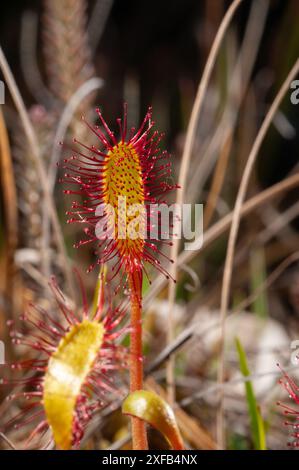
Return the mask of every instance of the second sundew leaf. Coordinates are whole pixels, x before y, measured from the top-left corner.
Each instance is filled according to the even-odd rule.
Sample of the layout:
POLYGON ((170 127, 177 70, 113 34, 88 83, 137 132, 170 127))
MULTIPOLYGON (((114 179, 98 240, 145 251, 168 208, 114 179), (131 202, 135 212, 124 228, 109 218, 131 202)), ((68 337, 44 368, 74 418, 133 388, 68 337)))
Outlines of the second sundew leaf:
MULTIPOLYGON (((266 438, 263 419, 260 412, 259 406, 256 399, 253 386, 251 381, 246 381, 245 384, 246 395, 248 410, 250 418, 252 434, 255 450, 266 450, 266 438)), ((239 358, 239 363, 241 372, 245 378, 246 377, 250 376, 250 371, 248 367, 247 361, 246 354, 238 338, 236 338, 236 346, 239 358)))
POLYGON ((55 442, 60 449, 70 449, 72 445, 72 441, 75 410, 76 404, 82 387, 85 382, 86 378, 91 371, 93 365, 103 341, 104 332, 104 328, 102 324, 94 321, 85 320, 79 324, 75 324, 61 341, 57 349, 52 355, 49 361, 47 371, 45 375, 43 401, 47 420, 52 430, 55 442))

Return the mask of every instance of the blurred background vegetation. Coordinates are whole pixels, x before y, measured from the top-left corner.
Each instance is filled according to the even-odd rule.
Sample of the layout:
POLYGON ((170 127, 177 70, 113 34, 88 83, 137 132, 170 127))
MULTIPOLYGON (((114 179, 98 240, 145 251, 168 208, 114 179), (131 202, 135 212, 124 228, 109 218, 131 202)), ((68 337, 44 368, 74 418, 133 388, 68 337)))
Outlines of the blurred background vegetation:
MULTIPOLYGON (((41 158, 49 179, 53 178, 53 195, 69 257, 82 274, 93 258, 92 248, 74 250, 72 244, 80 239, 80 227, 66 224, 64 215, 69 203, 63 195, 54 170, 57 159, 69 152, 58 148, 59 124, 65 143, 77 135, 88 145, 95 143, 80 121, 80 113, 85 114, 91 121, 95 118, 94 107, 100 106, 110 127, 122 113, 123 102, 128 101, 129 125, 138 125, 149 105, 153 105, 153 115, 159 129, 166 133, 165 146, 173 154, 175 179, 178 175, 189 120, 199 81, 214 38, 230 1, 220 0, 125 1, 117 0, 59 0, 27 1, 6 2, 1 6, 0 43, 19 88, 37 136, 41 158), (75 110, 66 112, 67 124, 65 130, 61 120, 68 105, 87 82, 94 84, 75 110)), ((227 339, 227 380, 232 382, 225 392, 228 443, 231 449, 248 449, 262 445, 253 422, 258 418, 252 415, 252 400, 257 400, 264 426, 268 449, 285 448, 288 436, 280 409, 276 405, 277 398, 284 394, 277 385, 277 362, 289 365, 291 340, 299 336, 299 291, 298 236, 299 222, 298 183, 268 198, 265 204, 256 205, 242 220, 234 263, 230 307, 239 313, 228 318, 227 339), (251 373, 257 373, 252 390, 245 389, 241 376, 246 374, 246 360, 251 373), (242 346, 237 350, 234 342, 237 335, 242 346)), ((233 208, 245 164, 256 135, 275 94, 298 56, 299 48, 299 2, 295 0, 245 0, 236 14, 222 44, 199 121, 185 193, 185 201, 205 203, 205 232, 221 222, 233 208), (239 60, 242 69, 235 70, 239 60)), ((1 109, 5 121, 1 122, 0 251, 0 339, 5 340, 7 358, 14 358, 17 354, 9 345, 6 320, 19 317, 29 299, 51 308, 51 301, 46 292, 46 280, 53 272, 64 286, 65 268, 48 216, 39 174, 8 89, 5 102, 1 109)), ((219 317, 220 295, 227 240, 227 227, 185 263, 179 263, 175 310, 176 333, 184 338, 176 354, 176 393, 180 415, 179 422, 186 442, 192 448, 215 448, 215 385, 219 346, 219 330, 215 325, 219 317)), ((299 107, 291 103, 289 94, 285 99, 262 146, 251 180, 247 198, 253 198, 269 188, 298 173, 298 142, 299 107)), ((146 367, 150 367, 166 345, 167 288, 153 273, 151 277, 158 282, 153 295, 149 285, 145 285, 145 341, 146 367)), ((122 447, 128 438, 126 422, 118 411, 98 417, 82 445, 88 448, 122 447)), ((152 387, 165 387, 165 362, 159 360, 148 379, 152 387)), ((83 277, 88 293, 92 294, 96 273, 83 277)), ((18 446, 23 438, 12 431, 10 437, 18 446)), ((160 438, 153 434, 152 447, 163 446, 160 438)))

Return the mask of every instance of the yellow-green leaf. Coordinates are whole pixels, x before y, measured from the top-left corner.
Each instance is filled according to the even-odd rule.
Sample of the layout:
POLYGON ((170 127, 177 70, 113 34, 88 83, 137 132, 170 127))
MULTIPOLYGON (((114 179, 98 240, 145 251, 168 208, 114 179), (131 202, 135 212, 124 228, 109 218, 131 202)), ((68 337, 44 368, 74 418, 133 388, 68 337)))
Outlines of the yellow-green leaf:
POLYGON ((83 385, 87 376, 90 372, 103 341, 104 329, 101 323, 84 320, 83 322, 73 325, 71 329, 61 341, 57 349, 52 355, 49 361, 44 383, 44 388, 43 401, 47 420, 52 430, 56 445, 61 449, 66 450, 71 448, 72 442, 73 419, 75 412, 76 403, 83 385))
POLYGON ((168 403, 155 393, 151 391, 141 390, 130 393, 123 403, 122 408, 123 413, 132 416, 142 419, 159 431, 167 440, 173 449, 178 450, 184 449, 184 445, 178 428, 173 410, 168 404, 168 403))

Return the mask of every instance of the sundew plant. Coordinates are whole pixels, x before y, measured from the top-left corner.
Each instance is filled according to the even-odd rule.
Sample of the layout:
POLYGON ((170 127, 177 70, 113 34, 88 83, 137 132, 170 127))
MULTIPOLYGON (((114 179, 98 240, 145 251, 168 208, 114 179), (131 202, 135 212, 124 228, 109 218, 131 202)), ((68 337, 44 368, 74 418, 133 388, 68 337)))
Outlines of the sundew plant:
POLYGON ((0 450, 269 450, 297 448, 299 440, 298 345, 299 325, 298 174, 299 45, 297 0, 193 0, 166 2, 121 2, 117 0, 44 0, 38 3, 31 0, 12 5, 6 2, 1 8, 0 59, 0 450))

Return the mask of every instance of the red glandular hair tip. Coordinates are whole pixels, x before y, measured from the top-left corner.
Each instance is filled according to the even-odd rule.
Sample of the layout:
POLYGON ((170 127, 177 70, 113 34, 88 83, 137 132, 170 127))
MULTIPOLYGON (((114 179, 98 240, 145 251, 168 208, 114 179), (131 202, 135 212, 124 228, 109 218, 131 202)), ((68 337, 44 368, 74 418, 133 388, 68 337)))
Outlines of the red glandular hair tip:
POLYGON ((278 365, 282 372, 282 378, 278 381, 286 390, 290 399, 294 401, 295 405, 298 405, 298 409, 292 407, 280 402, 276 404, 283 409, 284 414, 290 418, 290 421, 285 421, 285 426, 292 429, 292 431, 290 435, 292 439, 287 445, 291 447, 298 448, 299 446, 299 388, 292 378, 278 365))
MULTIPOLYGON (((122 395, 123 391, 118 389, 114 383, 114 372, 127 367, 127 350, 119 345, 121 336, 130 331, 123 323, 126 309, 108 307, 103 316, 102 306, 92 316, 88 311, 84 294, 82 311, 78 313, 72 310, 53 277, 50 285, 59 308, 60 319, 40 307, 32 304, 28 307, 28 312, 20 317, 25 326, 22 332, 15 330, 13 321, 8 322, 13 344, 27 347, 29 358, 10 364, 5 364, 2 368, 10 368, 12 374, 17 374, 14 380, 3 378, 0 386, 16 388, 6 399, 14 402, 19 410, 2 426, 1 431, 7 433, 19 429, 26 434, 25 448, 38 448, 50 427, 53 434, 45 447, 54 439, 59 448, 78 448, 91 417, 106 404, 110 402, 107 398, 107 392, 111 395, 122 395), (81 361, 83 366, 75 378, 79 383, 78 392, 75 397, 70 426, 70 436, 61 436, 60 423, 51 422, 51 412, 55 418, 55 407, 62 406, 72 411, 72 405, 67 401, 73 398, 59 395, 59 380, 62 388, 67 381, 67 377, 57 370, 57 364, 63 365, 64 357, 67 362, 65 371, 75 369, 81 361), (100 347, 97 348, 96 338, 92 336, 86 327, 94 327, 91 331, 100 332, 100 347), (90 356, 89 368, 84 372, 85 356, 90 356), (51 404, 51 385, 58 390, 51 404), (94 358, 90 353, 92 346, 94 350, 94 358), (86 343, 86 349, 81 345, 80 341, 86 343), (55 440, 55 431, 59 439, 55 440)), ((62 427, 68 425, 64 422, 62 427)))
MULTIPOLYGON (((89 146, 74 139, 81 148, 81 150, 71 148, 74 153, 71 157, 65 160, 62 166, 67 171, 61 182, 73 184, 79 188, 75 190, 67 189, 64 193, 88 197, 81 203, 76 201, 72 203, 72 209, 66 213, 70 216, 68 223, 74 222, 83 224, 86 237, 74 246, 77 247, 93 242, 97 247, 97 262, 89 267, 89 271, 93 269, 96 264, 101 264, 115 258, 116 261, 112 269, 113 277, 120 271, 127 274, 134 271, 145 272, 145 264, 148 263, 154 266, 168 278, 168 273, 161 264, 158 256, 164 256, 170 261, 158 248, 158 243, 173 244, 168 240, 161 240, 161 233, 162 229, 158 210, 151 205, 168 204, 164 199, 166 193, 179 186, 170 183, 171 171, 171 162, 167 161, 170 156, 166 151, 161 151, 160 144, 163 134, 153 129, 152 109, 149 108, 139 129, 132 128, 128 133, 127 124, 127 107, 125 103, 123 119, 117 119, 120 136, 117 140, 114 133, 110 130, 99 109, 96 110, 102 126, 93 126, 86 122, 86 124, 99 141, 99 146, 89 146), (119 237, 119 227, 122 213, 118 213, 118 204, 119 198, 126 198, 126 211, 130 205, 139 204, 144 208, 144 218, 140 220, 146 236, 135 239, 119 237), (100 215, 95 214, 97 207, 103 204, 109 204, 115 210, 115 224, 116 228, 112 237, 109 216, 106 211, 100 215), (105 234, 98 240, 95 230, 99 221, 102 225, 105 234), (158 227, 154 237, 148 237, 154 222, 158 227)), ((127 210, 127 217, 124 228, 129 235, 129 224, 135 216, 129 215, 127 210)))

